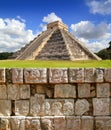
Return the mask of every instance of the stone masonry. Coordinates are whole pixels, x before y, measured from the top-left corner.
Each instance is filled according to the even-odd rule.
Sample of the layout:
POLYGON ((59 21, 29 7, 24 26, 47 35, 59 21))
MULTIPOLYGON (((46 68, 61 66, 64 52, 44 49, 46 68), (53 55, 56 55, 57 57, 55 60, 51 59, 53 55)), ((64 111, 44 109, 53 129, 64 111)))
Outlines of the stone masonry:
POLYGON ((49 68, 25 68, 27 69, 19 68, 1 68, 0 71, 0 130, 111 130, 111 68, 49 68))

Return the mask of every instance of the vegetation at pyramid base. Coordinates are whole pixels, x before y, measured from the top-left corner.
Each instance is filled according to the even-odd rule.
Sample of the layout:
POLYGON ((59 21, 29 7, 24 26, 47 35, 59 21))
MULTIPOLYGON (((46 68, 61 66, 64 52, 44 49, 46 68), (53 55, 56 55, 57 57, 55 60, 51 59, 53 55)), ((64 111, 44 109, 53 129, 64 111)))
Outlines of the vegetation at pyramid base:
POLYGON ((88 67, 93 68, 91 67, 97 68, 101 68, 99 67, 106 68, 111 68, 111 60, 99 60, 101 61, 93 60, 89 60, 83 61, 85 60, 77 61, 59 61, 55 60, 51 61, 44 60, 46 61, 38 60, 1 60, 0 63, 0 68, 90 68, 88 67))

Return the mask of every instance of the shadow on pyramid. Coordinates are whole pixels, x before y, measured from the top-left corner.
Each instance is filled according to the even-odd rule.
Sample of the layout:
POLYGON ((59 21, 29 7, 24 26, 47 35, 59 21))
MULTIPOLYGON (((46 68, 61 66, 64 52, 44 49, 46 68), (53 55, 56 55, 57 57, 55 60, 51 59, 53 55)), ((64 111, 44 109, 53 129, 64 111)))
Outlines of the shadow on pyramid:
POLYGON ((64 24, 59 21, 57 21, 55 22, 49 23, 47 26, 47 30, 43 32, 39 35, 32 41, 19 51, 15 53, 15 59, 20 60, 72 60, 70 61, 79 60, 100 60, 100 58, 94 54, 94 53, 89 50, 78 40, 69 32, 68 31, 68 26, 64 24))

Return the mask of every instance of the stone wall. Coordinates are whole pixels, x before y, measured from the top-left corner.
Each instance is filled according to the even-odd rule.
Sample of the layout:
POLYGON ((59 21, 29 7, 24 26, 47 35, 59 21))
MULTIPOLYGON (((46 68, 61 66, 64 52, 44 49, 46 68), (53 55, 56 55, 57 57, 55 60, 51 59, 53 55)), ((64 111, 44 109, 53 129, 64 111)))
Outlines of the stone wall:
POLYGON ((44 69, 38 68, 29 68, 25 69, 19 68, 9 68, 5 69, 1 68, 0 71, 0 130, 87 130, 111 130, 111 72, 111 68, 56 68, 50 69, 42 68, 44 69))

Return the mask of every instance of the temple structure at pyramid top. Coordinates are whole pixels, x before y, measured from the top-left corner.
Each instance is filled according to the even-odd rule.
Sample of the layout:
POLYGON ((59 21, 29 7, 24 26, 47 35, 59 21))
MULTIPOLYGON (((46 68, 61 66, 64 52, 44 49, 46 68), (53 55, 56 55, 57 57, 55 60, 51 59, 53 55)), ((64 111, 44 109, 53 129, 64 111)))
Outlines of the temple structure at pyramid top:
POLYGON ((54 21, 56 22, 49 23, 47 26, 47 30, 38 35, 36 38, 20 50, 16 52, 13 56, 15 59, 20 60, 39 60, 37 59, 44 60, 70 60, 74 61, 75 60, 90 60, 88 59, 96 60, 100 60, 100 58, 94 54, 94 53, 89 50, 78 40, 69 32, 68 31, 68 26, 63 23, 59 21, 54 21))

